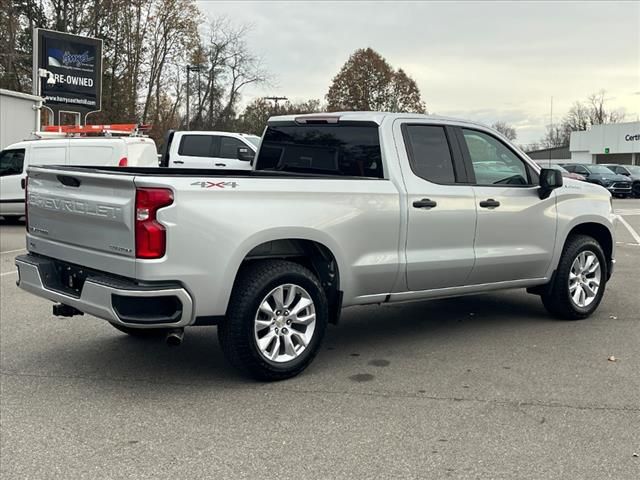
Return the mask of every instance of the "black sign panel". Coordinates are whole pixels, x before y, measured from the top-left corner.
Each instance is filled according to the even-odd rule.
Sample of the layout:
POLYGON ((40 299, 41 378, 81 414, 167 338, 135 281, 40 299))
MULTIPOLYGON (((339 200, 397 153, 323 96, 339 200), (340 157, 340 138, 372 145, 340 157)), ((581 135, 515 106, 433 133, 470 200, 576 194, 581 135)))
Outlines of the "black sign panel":
POLYGON ((102 45, 103 40, 41 29, 37 29, 34 36, 35 76, 40 82, 40 95, 45 98, 47 106, 54 110, 86 113, 101 110, 102 45), (38 73, 41 69, 47 70, 42 78, 38 73))

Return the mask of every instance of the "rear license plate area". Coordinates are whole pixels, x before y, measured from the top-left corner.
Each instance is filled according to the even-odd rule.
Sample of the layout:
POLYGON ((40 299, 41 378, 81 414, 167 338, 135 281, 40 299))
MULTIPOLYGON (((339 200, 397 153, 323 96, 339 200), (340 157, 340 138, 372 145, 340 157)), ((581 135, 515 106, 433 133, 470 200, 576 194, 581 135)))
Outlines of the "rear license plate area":
POLYGON ((87 271, 81 267, 63 262, 55 261, 44 273, 43 278, 43 282, 47 288, 76 297, 80 297, 85 282, 88 275, 87 271))

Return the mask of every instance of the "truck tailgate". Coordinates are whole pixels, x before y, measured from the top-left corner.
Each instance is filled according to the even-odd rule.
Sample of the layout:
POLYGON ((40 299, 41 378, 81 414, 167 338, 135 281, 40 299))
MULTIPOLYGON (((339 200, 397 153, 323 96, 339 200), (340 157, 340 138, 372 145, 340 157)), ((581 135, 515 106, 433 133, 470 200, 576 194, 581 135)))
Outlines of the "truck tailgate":
POLYGON ((135 274, 135 236, 134 229, 135 187, 133 175, 104 173, 58 168, 32 167, 29 172, 27 208, 28 220, 27 247, 29 251, 103 271, 134 278, 135 274))

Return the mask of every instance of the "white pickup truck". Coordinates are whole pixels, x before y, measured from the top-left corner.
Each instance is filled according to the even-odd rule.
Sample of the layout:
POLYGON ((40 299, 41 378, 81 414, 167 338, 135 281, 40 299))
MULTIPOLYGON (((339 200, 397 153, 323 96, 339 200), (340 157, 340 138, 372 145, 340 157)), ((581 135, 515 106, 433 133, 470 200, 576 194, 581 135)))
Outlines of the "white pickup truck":
POLYGON ((166 136, 160 161, 160 166, 174 168, 192 168, 230 170, 252 170, 252 161, 260 143, 260 137, 248 134, 217 131, 169 131, 166 136))
POLYGON ((28 180, 27 254, 16 258, 21 288, 55 302, 54 313, 69 316, 85 312, 107 320, 118 329, 133 335, 167 335, 168 341, 181 342, 184 326, 218 324, 218 338, 228 361, 253 377, 269 380, 288 378, 302 371, 316 355, 328 323, 337 323, 342 307, 449 297, 522 287, 539 296, 552 315, 568 319, 586 318, 598 307, 615 264, 614 216, 609 192, 599 186, 562 178, 560 171, 541 169, 498 133, 480 124, 421 115, 367 112, 275 117, 269 121, 252 171, 177 169, 70 167, 31 167, 28 180))

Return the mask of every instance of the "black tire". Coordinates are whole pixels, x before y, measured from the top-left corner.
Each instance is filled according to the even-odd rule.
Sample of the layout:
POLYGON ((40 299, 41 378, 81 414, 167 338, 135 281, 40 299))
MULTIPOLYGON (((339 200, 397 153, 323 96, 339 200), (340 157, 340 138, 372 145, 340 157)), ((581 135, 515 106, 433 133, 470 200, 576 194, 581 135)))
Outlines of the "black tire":
POLYGON ((634 182, 632 186, 632 194, 631 196, 636 198, 640 198, 640 181, 636 182, 634 182))
POLYGON ((608 265, 601 245, 592 237, 585 235, 575 235, 568 238, 563 250, 561 258, 552 283, 545 290, 541 296, 543 304, 549 313, 558 318, 568 320, 576 320, 583 319, 589 316, 595 311, 602 300, 608 275, 608 265), (593 301, 583 308, 575 304, 571 298, 569 291, 569 275, 573 262, 580 253, 588 250, 595 254, 600 264, 601 272, 600 286, 593 301))
POLYGON ((5 215, 4 218, 6 224, 10 224, 12 225, 19 224, 22 217, 23 216, 17 215, 5 215))
POLYGON ((111 324, 114 328, 124 333, 136 338, 158 338, 164 335, 166 335, 168 330, 164 328, 154 328, 150 329, 146 328, 138 328, 125 326, 113 323, 111 324))
POLYGON ((241 270, 235 283, 229 304, 227 317, 218 327, 218 339, 223 352, 227 360, 242 373, 256 379, 264 381, 275 381, 294 377, 303 371, 311 362, 317 354, 324 336, 328 320, 328 304, 325 292, 317 278, 310 270, 296 263, 282 260, 253 261, 241 270), (275 288, 288 283, 298 285, 307 291, 315 305, 316 323, 311 340, 299 356, 289 361, 278 363, 266 359, 261 353, 256 342, 254 331, 255 316, 263 299, 275 288))

